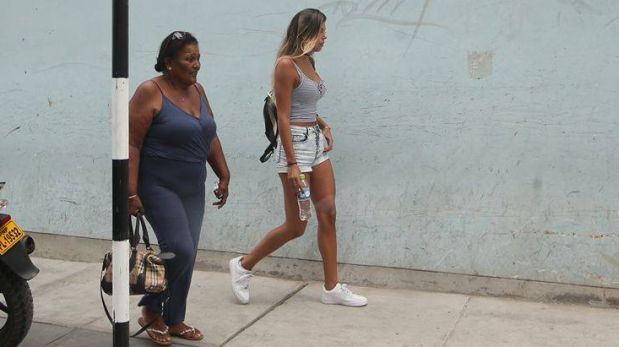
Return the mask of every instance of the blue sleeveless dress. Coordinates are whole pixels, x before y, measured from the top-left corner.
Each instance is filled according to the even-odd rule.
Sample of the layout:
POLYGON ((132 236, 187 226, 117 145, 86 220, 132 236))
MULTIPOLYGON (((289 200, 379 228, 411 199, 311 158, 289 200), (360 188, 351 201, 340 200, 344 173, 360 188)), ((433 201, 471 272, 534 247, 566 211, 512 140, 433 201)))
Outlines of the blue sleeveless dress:
POLYGON ((156 312, 161 312, 162 303, 169 297, 168 306, 163 314, 167 325, 177 324, 184 321, 185 317, 187 296, 190 285, 205 207, 205 196, 206 164, 212 140, 216 137, 216 125, 209 109, 206 98, 195 87, 200 97, 200 118, 185 112, 162 93, 163 102, 159 114, 155 116, 144 140, 141 152, 138 185, 138 193, 145 209, 145 214, 155 233, 161 250, 175 253, 177 257, 167 263, 167 273, 169 284, 168 294, 146 294, 138 304, 156 312))

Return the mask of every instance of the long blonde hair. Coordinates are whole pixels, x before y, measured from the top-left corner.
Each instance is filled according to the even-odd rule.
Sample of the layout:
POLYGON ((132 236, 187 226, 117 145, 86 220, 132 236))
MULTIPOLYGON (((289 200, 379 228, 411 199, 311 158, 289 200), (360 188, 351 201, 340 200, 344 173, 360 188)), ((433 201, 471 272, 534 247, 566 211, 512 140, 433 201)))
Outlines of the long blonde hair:
POLYGON ((292 19, 288 27, 286 35, 278 51, 277 58, 288 56, 295 58, 308 54, 313 66, 314 61, 310 54, 320 39, 320 32, 322 24, 326 21, 326 15, 317 9, 307 8, 297 13, 292 19))

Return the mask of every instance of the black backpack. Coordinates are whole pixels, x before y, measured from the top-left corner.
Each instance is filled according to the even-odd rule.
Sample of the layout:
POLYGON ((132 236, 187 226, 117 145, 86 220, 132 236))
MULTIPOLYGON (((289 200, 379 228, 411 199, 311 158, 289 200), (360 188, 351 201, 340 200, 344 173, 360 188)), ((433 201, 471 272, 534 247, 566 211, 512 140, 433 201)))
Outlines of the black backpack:
POLYGON ((275 148, 277 148, 278 128, 277 115, 277 110, 276 105, 272 97, 271 91, 264 100, 263 112, 263 116, 265 125, 265 134, 270 143, 259 160, 264 163, 268 160, 274 151, 275 148))

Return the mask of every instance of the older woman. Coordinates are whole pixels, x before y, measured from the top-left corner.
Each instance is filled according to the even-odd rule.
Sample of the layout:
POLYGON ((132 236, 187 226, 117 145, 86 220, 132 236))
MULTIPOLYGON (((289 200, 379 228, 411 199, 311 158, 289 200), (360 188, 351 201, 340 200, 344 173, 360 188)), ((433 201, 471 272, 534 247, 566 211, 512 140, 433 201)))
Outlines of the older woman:
POLYGON ((144 212, 156 235, 161 250, 175 253, 176 257, 168 262, 167 271, 169 283, 168 294, 145 295, 139 303, 143 308, 139 324, 143 326, 154 320, 147 332, 152 341, 161 345, 171 345, 171 335, 194 341, 204 338, 201 332, 185 323, 186 306, 205 207, 205 196, 206 162, 210 165, 219 180, 218 188, 213 192, 219 200, 213 204, 220 208, 225 205, 228 194, 229 172, 221 145, 216 133, 216 127, 212 112, 203 87, 197 81, 197 75, 200 69, 200 52, 197 39, 188 32, 176 31, 166 36, 161 45, 154 70, 163 74, 140 84, 130 102, 129 213, 144 212), (161 307, 168 300, 165 311, 161 307))

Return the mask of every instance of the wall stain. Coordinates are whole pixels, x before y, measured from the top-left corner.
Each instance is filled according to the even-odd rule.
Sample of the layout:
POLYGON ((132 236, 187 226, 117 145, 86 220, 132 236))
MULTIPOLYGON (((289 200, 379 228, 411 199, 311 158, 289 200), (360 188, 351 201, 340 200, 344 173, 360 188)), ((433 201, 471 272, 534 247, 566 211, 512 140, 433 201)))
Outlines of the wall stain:
POLYGON ((611 265, 618 269, 619 269, 619 260, 618 260, 614 257, 611 256, 604 253, 600 253, 602 259, 604 260, 611 265))
POLYGON ((403 0, 396 1, 390 0, 384 0, 379 6, 375 8, 380 0, 374 0, 365 6, 361 7, 359 2, 351 1, 345 1, 341 0, 329 2, 318 7, 324 10, 331 9, 333 14, 341 14, 342 18, 337 23, 338 26, 349 21, 358 20, 370 20, 386 24, 390 24, 407 27, 414 27, 414 31, 407 47, 404 53, 406 55, 417 36, 421 26, 427 26, 444 27, 435 23, 430 23, 422 22, 429 4, 431 0, 425 0, 423 7, 417 20, 406 20, 393 18, 399 8, 404 2, 403 0), (385 14, 387 8, 387 4, 394 4, 391 11, 385 14))
POLYGON ((405 0, 400 0, 393 8, 391 12, 391 14, 394 14, 399 8, 405 0))
POLYGON ((559 1, 563 3, 571 6, 577 13, 582 15, 584 11, 590 14, 601 15, 602 13, 598 10, 593 7, 583 0, 561 0, 559 1))
POLYGON ((425 15, 428 6, 430 2, 430 0, 426 0, 424 3, 422 10, 419 17, 417 21, 417 25, 415 26, 415 30, 407 48, 404 53, 404 55, 406 55, 411 47, 413 42, 417 36, 419 29, 425 15))
POLYGON ((9 131, 6 135, 7 136, 20 129, 21 127, 22 126, 17 126, 17 127, 9 131))
POLYGON ((535 178, 533 182, 533 188, 537 190, 540 190, 542 187, 542 180, 538 178, 535 178))
MULTIPOLYGON (((493 63, 494 53, 490 51, 483 51, 479 52, 475 51, 468 54, 468 63, 469 77, 473 79, 480 79, 492 76, 493 68, 493 63)), ((513 135, 516 136, 517 132, 513 135)))
POLYGON ((377 11, 381 11, 385 5, 386 5, 392 1, 390 0, 384 0, 382 4, 378 7, 377 11))
POLYGON ((551 301, 560 303, 585 304, 595 300, 599 300, 600 297, 590 294, 562 294, 556 295, 550 298, 551 301))
POLYGON ((373 0, 364 8, 363 12, 364 14, 372 8, 379 0, 373 0))
MULTIPOLYGON (((413 26, 416 28, 422 25, 427 26, 440 27, 444 26, 434 23, 422 22, 416 21, 400 20, 387 18, 379 16, 373 15, 351 15, 346 18, 341 20, 340 22, 346 22, 356 20, 370 20, 379 22, 387 24, 392 24, 402 26, 413 26)), ((415 36, 414 36, 411 41, 414 40, 415 36)))

